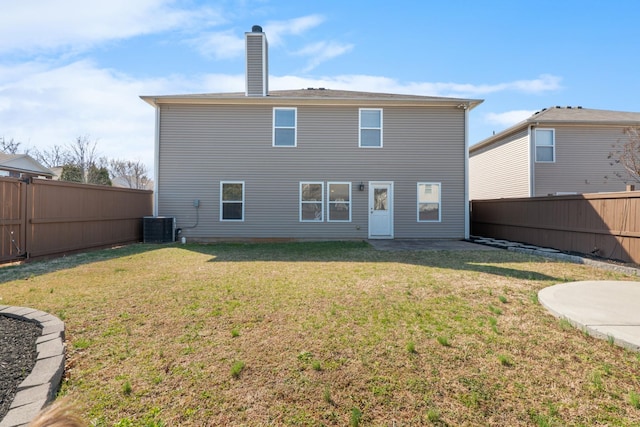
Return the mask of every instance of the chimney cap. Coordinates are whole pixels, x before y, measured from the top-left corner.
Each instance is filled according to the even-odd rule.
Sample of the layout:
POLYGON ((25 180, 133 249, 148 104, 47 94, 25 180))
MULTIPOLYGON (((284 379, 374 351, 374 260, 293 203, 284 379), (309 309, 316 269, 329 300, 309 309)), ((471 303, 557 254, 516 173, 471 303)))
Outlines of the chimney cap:
POLYGON ((256 32, 260 33, 264 31, 263 30, 261 26, 259 25, 253 25, 252 28, 252 32, 256 32))

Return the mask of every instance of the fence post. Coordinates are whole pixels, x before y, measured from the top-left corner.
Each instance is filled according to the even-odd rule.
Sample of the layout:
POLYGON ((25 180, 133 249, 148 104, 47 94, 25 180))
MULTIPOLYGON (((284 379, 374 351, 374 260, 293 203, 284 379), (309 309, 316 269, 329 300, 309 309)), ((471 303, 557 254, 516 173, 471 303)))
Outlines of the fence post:
POLYGON ((27 204, 28 194, 27 187, 29 183, 29 180, 19 180, 19 190, 20 204, 19 219, 20 223, 19 228, 19 237, 18 241, 21 242, 20 249, 21 253, 17 256, 27 256, 28 252, 27 234, 28 222, 28 202, 27 204))

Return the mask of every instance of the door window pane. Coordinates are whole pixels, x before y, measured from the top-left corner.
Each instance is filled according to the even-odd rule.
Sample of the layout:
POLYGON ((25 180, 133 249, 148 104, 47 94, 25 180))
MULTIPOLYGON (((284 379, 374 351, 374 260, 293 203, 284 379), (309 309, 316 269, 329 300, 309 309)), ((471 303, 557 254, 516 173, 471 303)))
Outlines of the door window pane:
POLYGON ((387 189, 385 188, 374 188, 374 210, 380 211, 384 211, 388 210, 387 189))

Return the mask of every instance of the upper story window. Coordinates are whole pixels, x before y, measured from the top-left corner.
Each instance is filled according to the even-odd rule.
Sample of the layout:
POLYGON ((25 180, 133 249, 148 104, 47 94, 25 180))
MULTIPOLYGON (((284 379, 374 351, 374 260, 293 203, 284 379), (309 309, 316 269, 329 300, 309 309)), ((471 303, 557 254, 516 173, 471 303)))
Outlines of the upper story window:
POLYGON ((234 181, 220 182, 221 191, 220 192, 220 200, 221 206, 220 211, 221 217, 221 221, 244 221, 244 182, 234 181))
POLYGON ((382 109, 361 108, 359 111, 359 147, 366 147, 381 148, 383 145, 383 116, 382 109))
POLYGON ((440 189, 441 187, 440 183, 418 183, 417 186, 418 193, 417 198, 418 203, 417 222, 437 222, 441 221, 441 193, 440 189))
POLYGON ((296 147, 297 143, 297 132, 296 128, 297 118, 297 108, 273 108, 273 147, 296 147))
POLYGON ((555 133, 554 129, 535 129, 535 162, 555 162, 555 133))

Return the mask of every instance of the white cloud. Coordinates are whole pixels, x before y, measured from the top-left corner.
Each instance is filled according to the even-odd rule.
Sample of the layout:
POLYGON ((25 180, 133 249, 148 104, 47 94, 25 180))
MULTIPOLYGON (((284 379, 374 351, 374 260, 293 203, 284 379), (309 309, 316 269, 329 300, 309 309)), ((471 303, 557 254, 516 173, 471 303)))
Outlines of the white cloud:
POLYGON ((222 22, 221 14, 211 8, 183 10, 175 6, 172 0, 114 0, 95 2, 83 0, 67 0, 61 1, 41 0, 3 1, 0 17, 0 52, 29 52, 58 49, 82 50, 101 42, 126 38, 180 27, 191 28, 197 23, 201 25, 211 25, 222 22))
POLYGON ((501 113, 486 113, 484 117, 487 123, 500 125, 505 127, 509 127, 523 121, 535 113, 535 110, 514 110, 501 113))
POLYGON ((276 83, 269 87, 287 89, 283 84, 301 81, 305 82, 303 87, 325 87, 331 89, 337 89, 418 95, 452 97, 477 97, 500 92, 522 92, 533 93, 534 91, 543 92, 561 89, 558 83, 561 78, 552 76, 541 77, 537 79, 502 83, 492 85, 482 84, 468 84, 433 82, 401 82, 396 79, 382 76, 362 75, 340 75, 316 79, 305 79, 289 76, 271 79, 276 83))
POLYGON ((92 140, 98 140, 98 149, 101 154, 111 158, 123 158, 143 161, 150 170, 153 166, 154 110, 138 97, 142 94, 161 94, 173 92, 193 92, 197 86, 200 92, 201 83, 193 78, 188 80, 177 77, 159 79, 137 80, 111 70, 101 69, 88 61, 79 61, 62 67, 54 68, 45 63, 30 63, 20 66, 24 74, 20 76, 4 67, 0 67, 0 104, 6 106, 0 110, 1 136, 21 142, 24 148, 30 147, 45 149, 55 145, 65 146, 79 136, 87 136, 92 140))
POLYGON ((267 35, 267 38, 271 46, 276 46, 281 44, 285 35, 299 35, 323 23, 325 19, 322 15, 315 14, 283 21, 271 21, 264 25, 263 30, 267 35))
POLYGON ((350 44, 343 44, 335 42, 318 42, 304 47, 304 48, 296 52, 296 55, 311 57, 307 65, 303 71, 307 72, 315 68, 321 63, 344 54, 352 50, 354 45, 350 44))
POLYGON ((206 57, 220 59, 225 59, 237 57, 244 55, 245 43, 244 38, 237 35, 232 30, 220 32, 210 32, 204 33, 188 42, 192 46, 202 55, 206 57))

